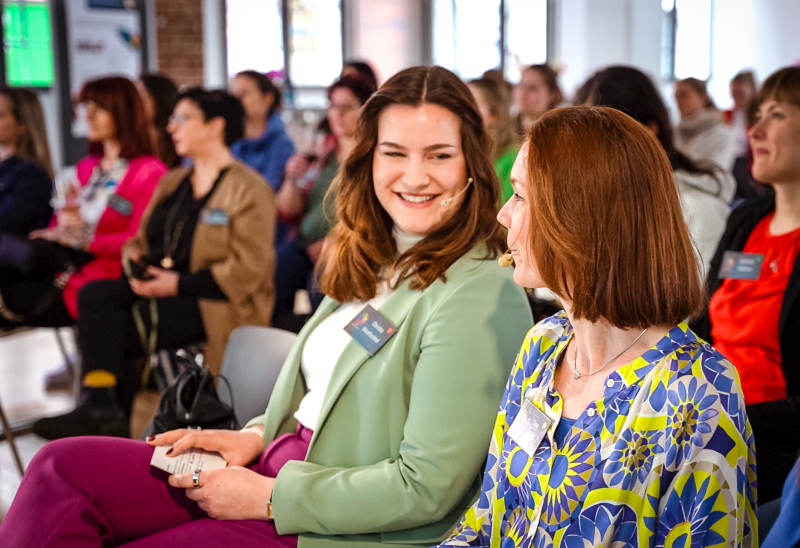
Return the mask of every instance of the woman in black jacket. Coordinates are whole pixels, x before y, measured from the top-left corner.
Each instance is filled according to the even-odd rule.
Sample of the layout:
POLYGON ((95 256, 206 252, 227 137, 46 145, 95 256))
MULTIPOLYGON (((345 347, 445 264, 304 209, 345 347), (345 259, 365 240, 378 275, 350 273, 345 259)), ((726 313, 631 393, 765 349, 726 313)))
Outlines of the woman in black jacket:
POLYGON ((708 272, 709 303, 701 316, 692 322, 692 328, 730 359, 738 369, 758 452, 758 487, 760 504, 779 497, 783 482, 793 465, 800 449, 800 92, 800 67, 787 67, 776 72, 765 81, 758 100, 758 120, 748 133, 754 158, 753 175, 758 181, 769 184, 774 191, 773 195, 748 201, 732 212, 708 272))
POLYGON ((35 93, 22 89, 0 88, 0 247, 2 243, 2 235, 7 234, 25 237, 32 231, 46 227, 52 215, 50 201, 52 193, 52 169, 42 109, 35 93))

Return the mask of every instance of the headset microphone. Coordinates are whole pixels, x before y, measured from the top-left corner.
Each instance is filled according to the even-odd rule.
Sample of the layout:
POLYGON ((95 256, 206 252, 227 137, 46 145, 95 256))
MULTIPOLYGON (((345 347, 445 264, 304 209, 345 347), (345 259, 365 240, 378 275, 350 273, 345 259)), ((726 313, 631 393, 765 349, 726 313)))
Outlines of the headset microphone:
POLYGON ((449 198, 443 199, 440 204, 444 207, 448 207, 453 201, 456 198, 465 192, 473 181, 472 177, 468 178, 466 186, 459 192, 455 195, 449 198))
POLYGON ((498 263, 502 268, 508 267, 513 265, 514 258, 513 257, 514 251, 513 253, 510 249, 498 259, 498 263))

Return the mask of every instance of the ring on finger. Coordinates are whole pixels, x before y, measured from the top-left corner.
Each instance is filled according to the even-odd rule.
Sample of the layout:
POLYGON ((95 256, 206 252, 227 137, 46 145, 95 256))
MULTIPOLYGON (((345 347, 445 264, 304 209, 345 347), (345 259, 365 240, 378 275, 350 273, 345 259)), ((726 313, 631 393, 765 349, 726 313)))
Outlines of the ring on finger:
POLYGON ((200 488, 200 474, 201 470, 197 469, 199 470, 195 470, 192 474, 192 487, 195 489, 200 488))

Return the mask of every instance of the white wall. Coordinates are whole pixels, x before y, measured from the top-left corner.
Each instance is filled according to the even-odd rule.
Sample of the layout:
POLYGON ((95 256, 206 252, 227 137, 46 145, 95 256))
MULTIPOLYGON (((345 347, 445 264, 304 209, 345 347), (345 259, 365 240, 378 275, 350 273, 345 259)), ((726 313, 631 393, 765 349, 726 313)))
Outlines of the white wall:
POLYGON ((345 12, 352 35, 346 38, 351 54, 349 59, 365 59, 371 62, 377 70, 379 83, 403 69, 423 63, 423 55, 422 2, 415 0, 347 0, 344 4, 345 12))
POLYGON ((720 108, 729 108, 732 104, 729 95, 729 81, 740 69, 753 68, 760 83, 779 67, 800 63, 800 3, 796 0, 717 0, 714 5, 712 44, 712 77, 709 83, 709 90, 720 108))
POLYGON ((656 79, 660 72, 661 25, 662 17, 661 0, 562 0, 557 3, 555 17, 556 41, 553 59, 561 68, 561 84, 565 93, 569 96, 594 72, 609 65, 618 64, 634 65, 656 79))

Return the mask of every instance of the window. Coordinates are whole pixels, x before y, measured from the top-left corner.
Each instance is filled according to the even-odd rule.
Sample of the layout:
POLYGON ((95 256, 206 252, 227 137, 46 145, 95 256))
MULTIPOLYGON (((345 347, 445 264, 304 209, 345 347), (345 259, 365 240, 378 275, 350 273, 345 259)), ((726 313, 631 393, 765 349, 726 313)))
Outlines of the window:
POLYGON ((243 70, 251 69, 266 73, 274 71, 287 73, 294 87, 325 87, 331 84, 339 74, 342 66, 342 21, 340 0, 227 0, 226 8, 228 72, 231 76, 243 70), (289 17, 288 36, 284 35, 284 13, 289 17), (284 63, 288 52, 288 68, 284 63))
POLYGON ((547 0, 433 0, 433 62, 452 70, 464 79, 478 78, 488 69, 502 69, 505 77, 511 81, 518 81, 523 68, 531 64, 547 62, 547 0))
POLYGON ((506 79, 512 82, 518 82, 525 67, 534 64, 542 64, 547 62, 547 31, 548 19, 547 0, 505 0, 505 45, 504 74, 506 79))
POLYGON ((284 48, 281 0, 227 0, 226 8, 227 36, 227 58, 228 74, 232 76, 244 70, 254 70, 265 73, 272 71, 284 71, 284 48))
POLYGON ((665 79, 682 79, 690 77, 707 80, 711 77, 711 44, 713 0, 662 0, 662 8, 665 15, 663 31, 662 72, 665 79))
POLYGON ((295 87, 327 87, 339 76, 342 66, 342 21, 340 0, 289 0, 290 26, 289 49, 289 78, 295 87))

